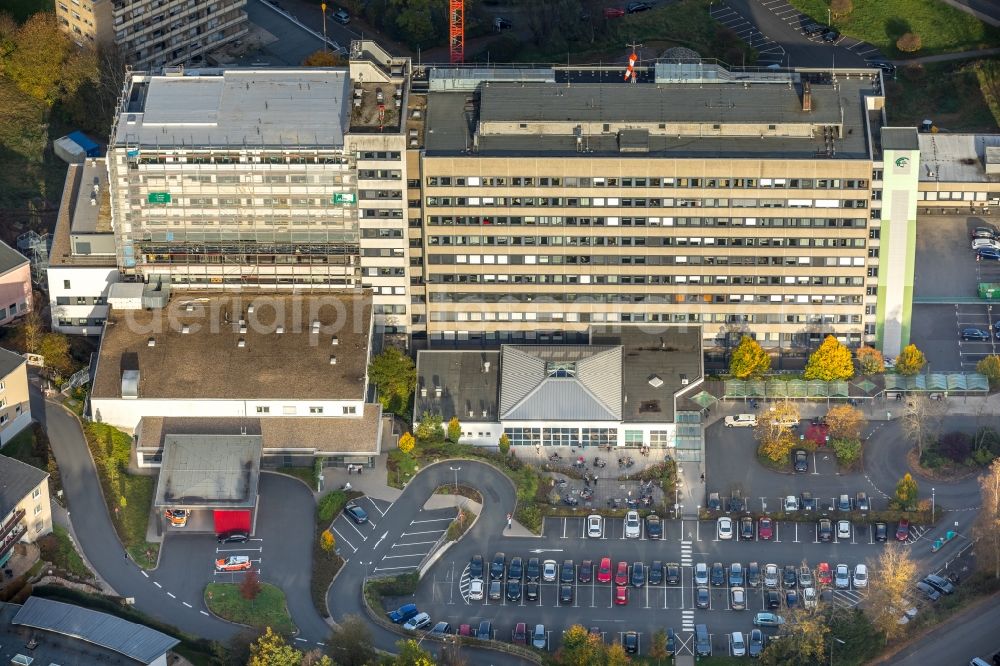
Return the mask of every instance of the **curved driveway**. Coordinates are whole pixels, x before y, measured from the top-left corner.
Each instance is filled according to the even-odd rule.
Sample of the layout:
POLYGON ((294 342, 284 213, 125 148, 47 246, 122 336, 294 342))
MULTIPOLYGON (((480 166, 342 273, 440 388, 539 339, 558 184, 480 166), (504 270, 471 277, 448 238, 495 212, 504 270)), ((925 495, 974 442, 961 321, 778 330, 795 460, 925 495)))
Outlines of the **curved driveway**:
MULTIPOLYGON (((420 519, 421 509, 438 486, 452 484, 455 478, 451 466, 461 465, 460 483, 481 491, 484 500, 482 512, 475 526, 464 539, 477 539, 484 535, 501 534, 506 527, 506 514, 514 511, 516 500, 515 488, 508 477, 491 466, 477 461, 463 460, 438 462, 420 471, 378 523, 378 533, 400 534, 415 521, 420 519)), ((391 540, 386 539, 377 544, 370 550, 362 550, 349 556, 349 561, 328 592, 327 603, 335 620, 351 613, 366 618, 361 595, 361 584, 369 570, 368 562, 378 562, 392 547, 391 540)), ((463 653, 471 663, 482 664, 509 665, 527 663, 517 657, 496 651, 464 647, 463 653)), ((395 651, 395 643, 403 637, 372 623, 371 627, 375 646, 386 651, 395 651)))

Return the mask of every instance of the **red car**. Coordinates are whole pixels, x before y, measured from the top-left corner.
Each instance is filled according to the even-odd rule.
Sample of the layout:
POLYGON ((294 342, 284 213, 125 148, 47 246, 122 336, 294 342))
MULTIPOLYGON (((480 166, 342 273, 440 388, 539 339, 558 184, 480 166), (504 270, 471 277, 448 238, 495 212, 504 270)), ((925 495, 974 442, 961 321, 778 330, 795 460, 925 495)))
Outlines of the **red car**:
POLYGON ((527 632, 526 623, 521 622, 517 623, 512 633, 512 642, 516 644, 527 645, 527 632))
POLYGON ((625 10, 621 8, 608 7, 603 10, 603 16, 606 18, 614 18, 621 17, 625 15, 625 10))
POLYGON ((602 583, 610 583, 612 575, 611 570, 611 560, 608 556, 601 559, 597 575, 597 582, 602 583))
POLYGON ((615 575, 615 585, 625 585, 629 583, 628 567, 628 563, 623 561, 618 563, 615 575))
POLYGON ((825 562, 821 562, 817 568, 817 580, 820 585, 830 585, 832 582, 832 575, 830 565, 825 562))
POLYGON ((615 605, 627 605, 628 601, 628 589, 625 585, 621 585, 616 588, 615 601, 615 605))
POLYGON ((909 533, 909 529, 910 525, 908 519, 901 519, 898 524, 896 532, 895 537, 897 541, 904 542, 908 539, 909 533))
POLYGON ((763 517, 759 519, 758 534, 759 539, 764 540, 770 540, 773 535, 773 526, 770 518, 763 517))
POLYGON ((468 624, 460 624, 458 635, 463 636, 471 636, 472 634, 471 626, 468 624))

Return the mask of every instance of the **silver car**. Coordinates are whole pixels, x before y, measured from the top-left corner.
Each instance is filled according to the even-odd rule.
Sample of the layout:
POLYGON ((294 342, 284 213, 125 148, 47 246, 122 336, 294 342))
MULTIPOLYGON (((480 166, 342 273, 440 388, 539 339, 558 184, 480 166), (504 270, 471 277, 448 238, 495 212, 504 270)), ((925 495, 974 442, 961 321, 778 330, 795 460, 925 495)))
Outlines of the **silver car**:
POLYGON ((544 582, 555 582, 557 575, 557 562, 554 560, 545 560, 543 564, 543 570, 542 577, 544 582))
POLYGON ((764 587, 773 589, 778 587, 780 574, 777 565, 773 564, 766 564, 764 571, 764 587))
POLYGON ((624 526, 624 536, 627 538, 639 538, 641 533, 641 523, 638 512, 634 510, 629 510, 626 515, 624 526))
POLYGON ((850 572, 848 566, 845 564, 837 564, 835 571, 835 587, 838 589, 850 589, 850 572))
POLYGON ((707 586, 709 577, 707 564, 701 562, 696 564, 694 573, 695 585, 698 586, 707 586))

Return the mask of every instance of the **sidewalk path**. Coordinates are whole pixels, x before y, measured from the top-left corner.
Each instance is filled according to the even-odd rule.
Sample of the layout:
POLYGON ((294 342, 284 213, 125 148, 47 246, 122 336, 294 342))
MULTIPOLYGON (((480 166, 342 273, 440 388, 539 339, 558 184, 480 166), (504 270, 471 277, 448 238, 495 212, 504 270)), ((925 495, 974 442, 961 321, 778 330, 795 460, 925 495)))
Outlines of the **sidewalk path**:
POLYGON ((924 64, 989 57, 1000 54, 1000 48, 990 48, 977 50, 935 55, 916 57, 917 58, 891 60, 891 62, 898 66, 904 66, 914 64, 924 64))

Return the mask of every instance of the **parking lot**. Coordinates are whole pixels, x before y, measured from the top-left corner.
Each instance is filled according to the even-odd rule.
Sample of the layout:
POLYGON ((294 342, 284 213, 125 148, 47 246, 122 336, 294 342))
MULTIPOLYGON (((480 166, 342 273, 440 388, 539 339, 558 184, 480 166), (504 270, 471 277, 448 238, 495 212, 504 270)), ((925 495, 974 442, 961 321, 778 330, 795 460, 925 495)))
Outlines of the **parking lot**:
POLYGON ((761 32, 757 26, 733 8, 721 2, 712 4, 710 12, 712 17, 722 25, 736 33, 739 38, 758 52, 758 64, 764 66, 775 64, 782 64, 785 57, 785 51, 782 46, 761 32))
POLYGON ((878 49, 870 44, 853 38, 840 35, 835 39, 829 41, 825 39, 822 34, 814 29, 810 31, 809 27, 820 24, 800 12, 785 0, 762 0, 760 4, 797 32, 811 41, 821 43, 829 43, 849 50, 866 59, 871 59, 880 55, 878 49))
MULTIPOLYGON (((849 539, 834 536, 830 543, 819 542, 816 522, 776 521, 771 539, 761 539, 755 526, 752 539, 720 539, 716 521, 664 520, 662 539, 650 539, 644 525, 638 538, 625 538, 622 518, 604 519, 600 537, 587 537, 586 517, 546 518, 544 538, 527 540, 497 535, 484 545, 460 544, 421 583, 415 602, 436 621, 448 621, 456 631, 464 623, 475 629, 483 619, 491 622, 494 639, 508 641, 516 623, 544 624, 551 651, 557 649, 562 632, 574 623, 593 628, 608 642, 619 642, 625 631, 639 632, 639 654, 646 654, 654 631, 672 628, 677 636, 679 654, 692 654, 694 625, 704 623, 712 634, 715 654, 729 654, 731 631, 751 632, 757 611, 784 612, 788 603, 785 587, 779 583, 776 609, 762 578, 754 586, 744 579, 744 609, 733 610, 732 563, 740 563, 745 571, 754 562, 762 573, 766 564, 810 568, 813 574, 821 561, 833 569, 844 563, 853 573, 855 565, 867 563, 870 577, 874 561, 884 544, 874 541, 872 525, 864 521, 851 526, 849 539), (508 568, 513 557, 521 557, 525 569, 530 558, 555 560, 559 576, 564 560, 572 560, 572 574, 567 583, 538 579, 537 598, 528 599, 527 579, 510 595, 504 577, 497 599, 489 597, 490 564, 496 553, 504 553, 508 568), (642 562, 647 571, 654 562, 676 564, 679 574, 677 584, 633 584, 634 563, 642 562), (610 583, 598 582, 598 567, 603 557, 610 558, 613 575, 621 561, 627 567, 626 604, 619 603, 614 577, 610 583), (699 562, 710 568, 717 562, 725 571, 720 585, 708 585, 708 598, 699 603, 694 575, 699 562), (472 554, 481 554, 485 561, 483 600, 471 599, 469 562, 472 554), (583 560, 589 560, 594 570, 581 582, 583 560)), ((864 601, 867 590, 816 585, 818 603, 850 608, 864 601)), ((923 529, 912 528, 908 543, 921 540, 923 529)), ((802 604, 801 589, 796 588, 798 604, 802 604)), ((891 540, 897 526, 888 526, 891 540)), ((767 635, 775 630, 762 627, 767 635)))

